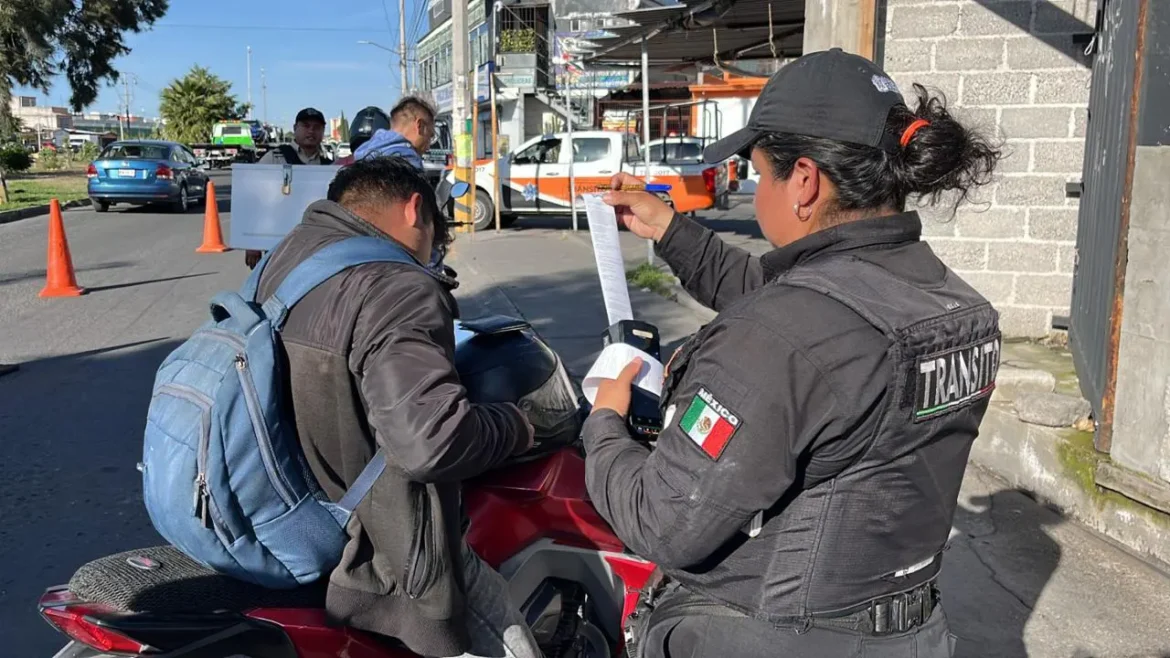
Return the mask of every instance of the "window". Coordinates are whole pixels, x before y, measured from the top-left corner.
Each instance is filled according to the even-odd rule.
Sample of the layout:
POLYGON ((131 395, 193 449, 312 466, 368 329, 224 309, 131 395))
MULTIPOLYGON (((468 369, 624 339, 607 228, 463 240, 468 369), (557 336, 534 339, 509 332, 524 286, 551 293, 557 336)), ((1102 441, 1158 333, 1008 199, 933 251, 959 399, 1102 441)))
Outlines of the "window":
POLYGON ((544 140, 532 145, 515 155, 513 159, 513 164, 555 164, 559 161, 561 142, 559 138, 544 140))
POLYGON ((627 134, 625 136, 625 161, 633 163, 642 161, 641 151, 638 147, 637 139, 631 135, 627 134))
POLYGON ((239 126, 223 126, 221 132, 221 134, 225 136, 240 135, 244 134, 243 131, 243 127, 239 126))
POLYGON ((691 141, 672 141, 668 137, 666 142, 652 145, 650 149, 650 161, 664 161, 663 149, 665 145, 665 161, 702 161, 702 148, 699 143, 691 141))
POLYGON ((143 159, 166 160, 168 147, 161 145, 126 143, 110 145, 101 155, 99 159, 143 159))
POLYGON ((573 163, 587 163, 600 161, 606 158, 610 152, 610 139, 606 138, 591 137, 589 138, 575 138, 573 141, 573 163))

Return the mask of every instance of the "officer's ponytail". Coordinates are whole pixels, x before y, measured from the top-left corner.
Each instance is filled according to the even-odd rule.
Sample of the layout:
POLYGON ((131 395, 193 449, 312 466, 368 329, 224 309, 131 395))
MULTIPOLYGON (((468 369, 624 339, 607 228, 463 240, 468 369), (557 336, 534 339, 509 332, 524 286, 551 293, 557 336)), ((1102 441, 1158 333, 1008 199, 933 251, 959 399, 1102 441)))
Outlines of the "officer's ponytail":
POLYGON ((935 204, 947 192, 947 198, 957 204, 967 199, 972 189, 989 183, 1002 153, 976 130, 963 125, 949 113, 943 96, 933 96, 921 85, 915 83, 913 87, 917 102, 913 112, 906 106, 899 106, 892 110, 887 125, 887 132, 898 136, 901 151, 889 160, 899 189, 905 195, 918 196, 935 204))
POLYGON ((812 159, 837 188, 837 196, 829 209, 828 221, 858 212, 889 208, 900 211, 905 208, 907 197, 920 197, 933 204, 944 198, 955 207, 975 188, 990 182, 1001 153, 986 137, 956 120, 947 110, 943 96, 931 96, 922 85, 914 84, 917 105, 914 110, 901 104, 890 110, 885 131, 900 147, 892 151, 868 146, 788 133, 769 133, 756 143, 768 159, 774 176, 782 181, 789 178, 798 159, 804 157, 812 159))

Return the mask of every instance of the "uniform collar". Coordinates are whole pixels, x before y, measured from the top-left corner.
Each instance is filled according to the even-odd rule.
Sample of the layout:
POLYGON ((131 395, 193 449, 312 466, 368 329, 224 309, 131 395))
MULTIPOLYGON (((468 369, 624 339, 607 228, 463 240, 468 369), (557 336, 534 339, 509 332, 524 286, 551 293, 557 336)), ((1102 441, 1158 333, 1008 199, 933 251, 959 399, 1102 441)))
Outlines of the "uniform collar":
POLYGON ((919 241, 923 226, 916 210, 890 215, 848 222, 825 230, 819 231, 787 245, 775 249, 761 256, 761 263, 766 281, 770 281, 799 264, 826 254, 846 252, 883 245, 891 245, 919 241))

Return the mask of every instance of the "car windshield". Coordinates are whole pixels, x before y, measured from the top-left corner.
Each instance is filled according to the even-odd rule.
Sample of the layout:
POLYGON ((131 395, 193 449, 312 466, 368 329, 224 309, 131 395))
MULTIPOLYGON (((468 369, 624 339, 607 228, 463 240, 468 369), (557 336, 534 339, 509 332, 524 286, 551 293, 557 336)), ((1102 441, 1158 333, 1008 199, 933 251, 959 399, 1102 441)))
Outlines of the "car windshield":
MULTIPOLYGON (((665 154, 665 160, 671 161, 680 160, 698 160, 702 159, 702 145, 696 142, 675 142, 667 141, 665 145, 666 149, 665 154)), ((653 161, 660 161, 664 159, 663 152, 663 144, 655 144, 650 146, 650 159, 653 161)))
POLYGON ((244 128, 240 126, 224 126, 221 131, 221 135, 240 135, 244 133, 244 128))
POLYGON ((108 147, 101 155, 101 159, 146 159, 167 160, 168 147, 162 145, 140 144, 115 144, 108 147))

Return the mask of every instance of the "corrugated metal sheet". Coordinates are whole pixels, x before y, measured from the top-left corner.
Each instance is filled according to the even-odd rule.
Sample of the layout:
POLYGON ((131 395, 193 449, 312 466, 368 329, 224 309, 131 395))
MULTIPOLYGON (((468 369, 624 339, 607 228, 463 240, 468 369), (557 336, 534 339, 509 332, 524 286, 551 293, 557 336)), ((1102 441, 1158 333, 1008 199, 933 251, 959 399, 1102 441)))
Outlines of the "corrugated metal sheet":
MULTIPOLYGON (((1119 254, 1125 217, 1128 212, 1126 200, 1127 178, 1131 165, 1135 75, 1139 56, 1141 8, 1147 0, 1101 0, 1087 125, 1082 197, 1078 217, 1077 252, 1070 318, 1070 343, 1083 395, 1091 402, 1097 422, 1110 421, 1114 380, 1112 360, 1116 353, 1116 334, 1114 324, 1120 320, 1119 254)), ((1108 450, 1108 434, 1098 433, 1098 449, 1108 450)))

